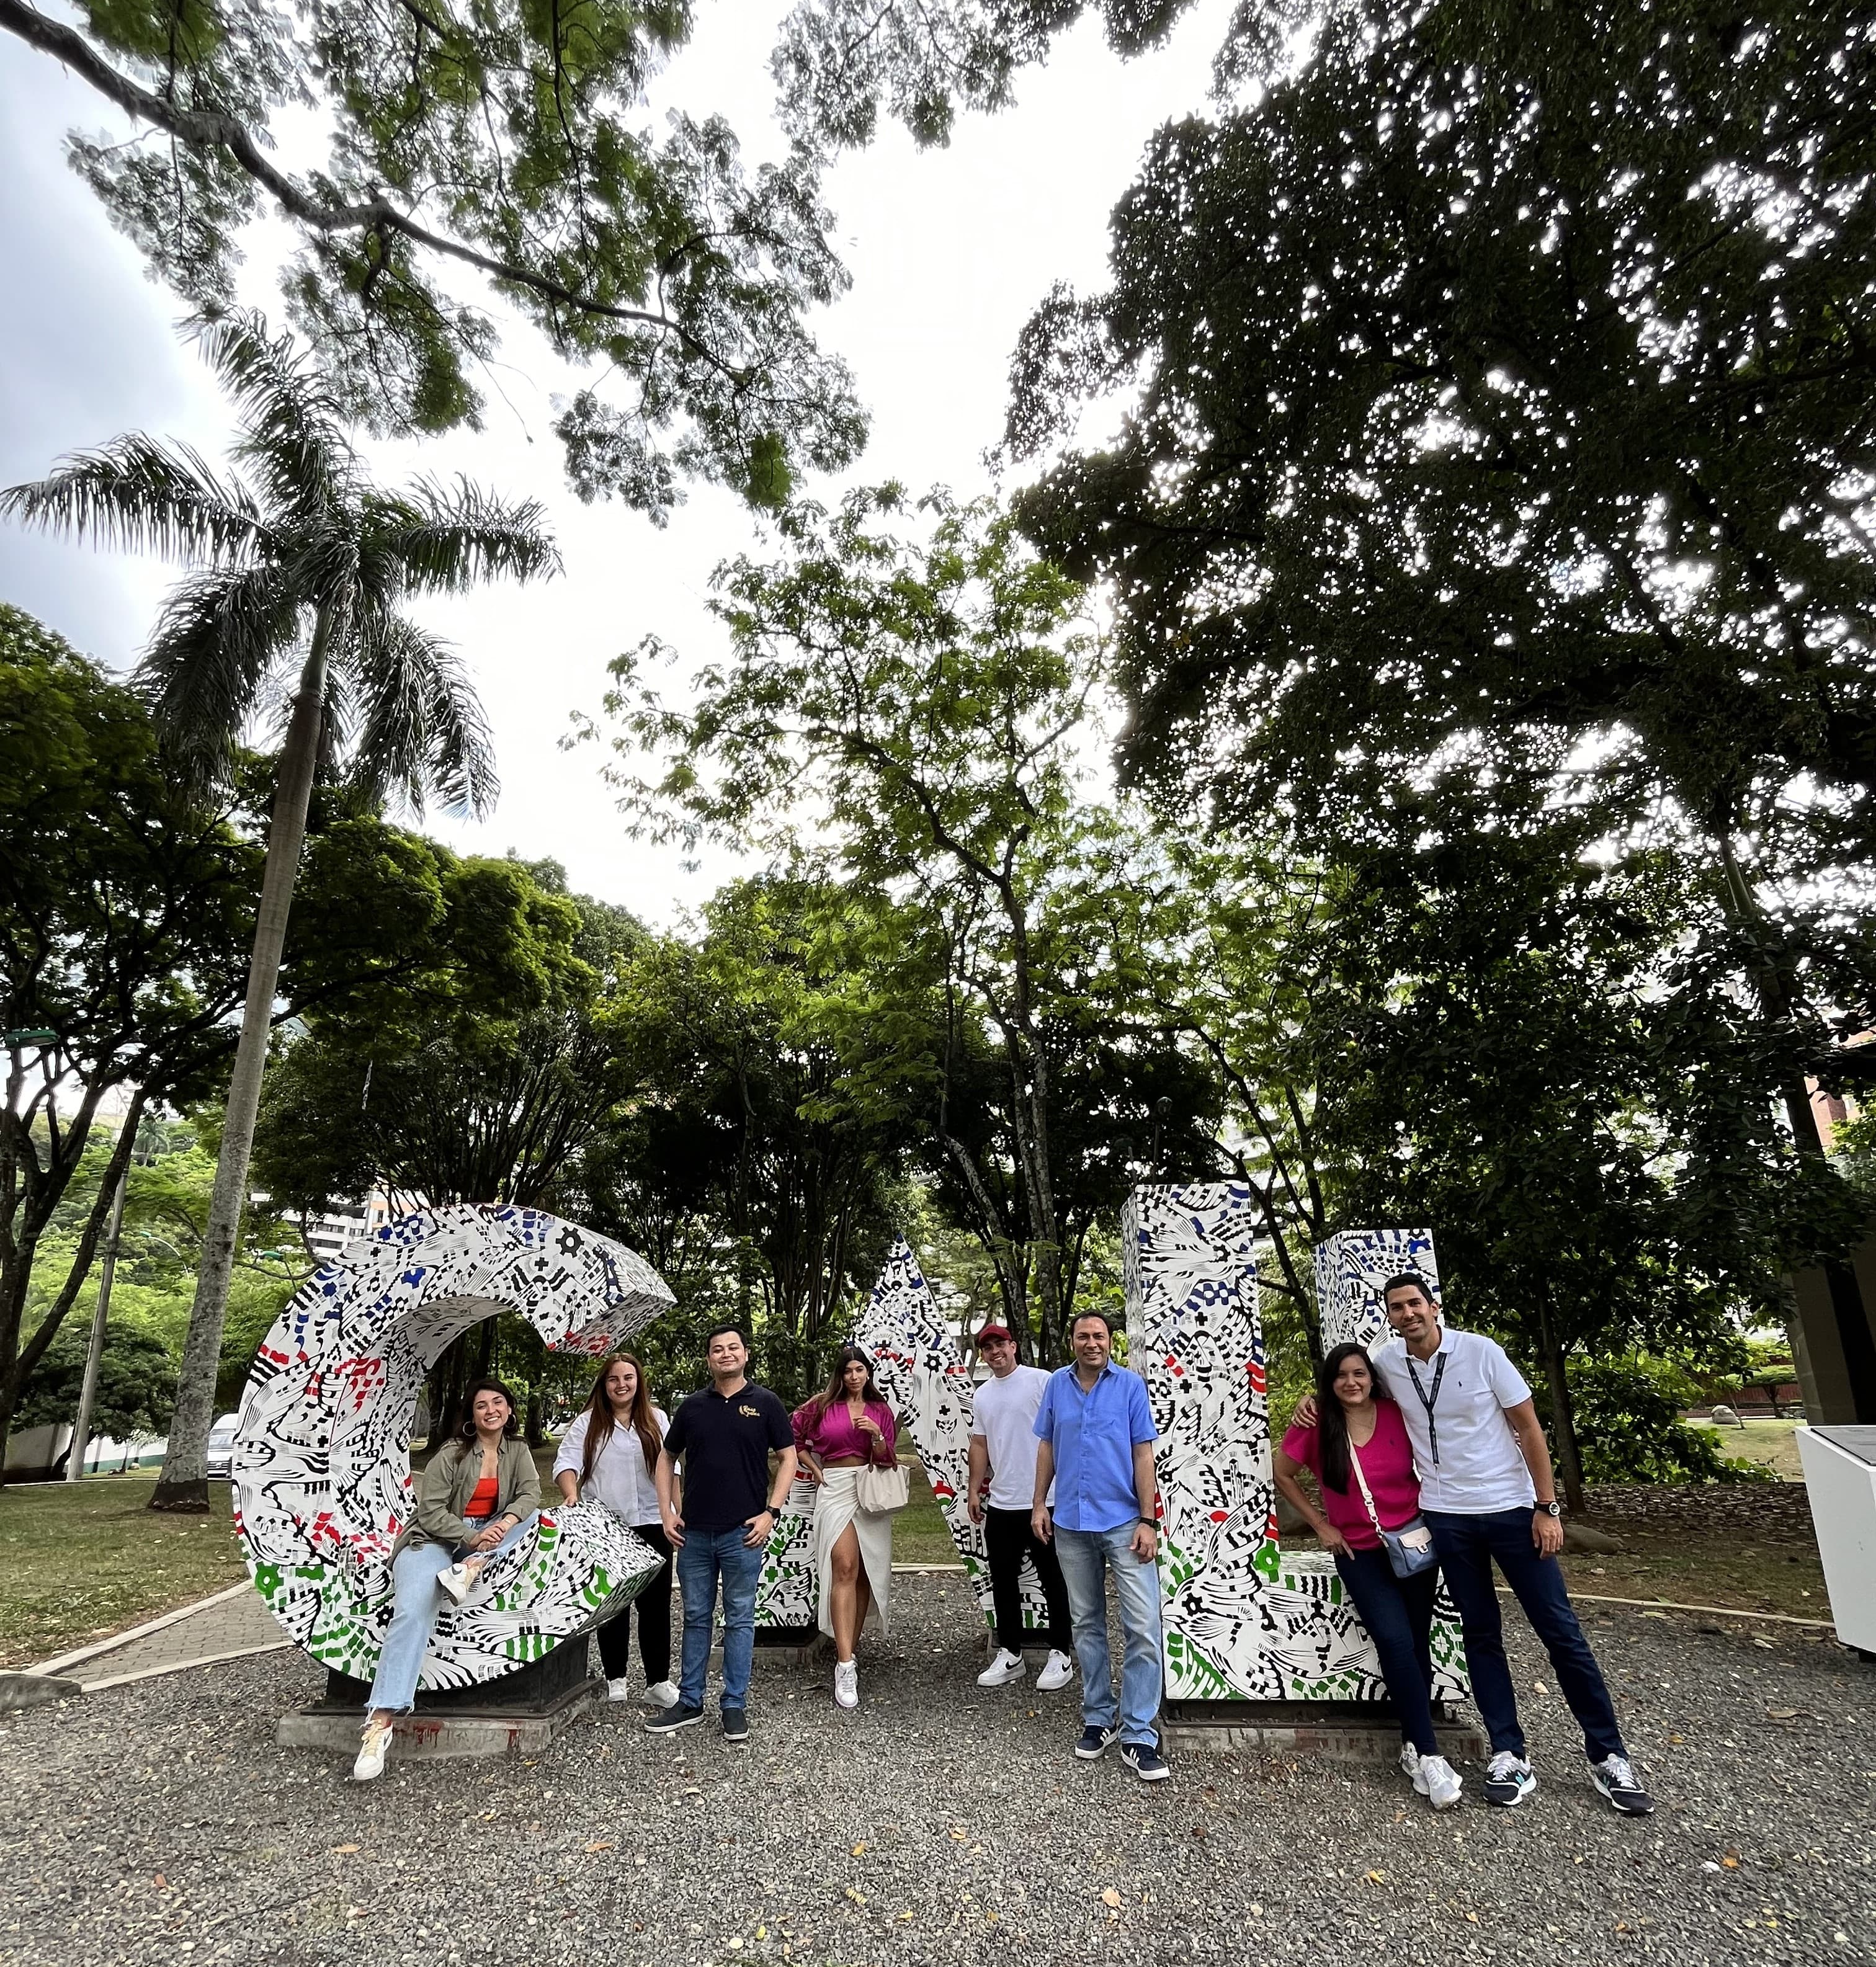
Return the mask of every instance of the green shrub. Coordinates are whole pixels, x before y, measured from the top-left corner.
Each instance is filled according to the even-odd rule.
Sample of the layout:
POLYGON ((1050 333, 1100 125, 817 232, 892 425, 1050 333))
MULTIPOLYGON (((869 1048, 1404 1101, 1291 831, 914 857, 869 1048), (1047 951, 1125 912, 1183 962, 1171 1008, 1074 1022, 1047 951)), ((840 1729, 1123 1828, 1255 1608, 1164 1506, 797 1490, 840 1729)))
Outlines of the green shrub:
MULTIPOLYGON (((1665 1361, 1633 1356, 1600 1360, 1572 1358, 1566 1365, 1584 1478, 1587 1483, 1641 1482, 1668 1484, 1771 1481, 1778 1478, 1759 1465, 1723 1455, 1711 1433, 1687 1426, 1679 1415, 1697 1390, 1681 1368, 1665 1361)), ((1539 1410, 1551 1427, 1546 1393, 1539 1389, 1539 1410)))

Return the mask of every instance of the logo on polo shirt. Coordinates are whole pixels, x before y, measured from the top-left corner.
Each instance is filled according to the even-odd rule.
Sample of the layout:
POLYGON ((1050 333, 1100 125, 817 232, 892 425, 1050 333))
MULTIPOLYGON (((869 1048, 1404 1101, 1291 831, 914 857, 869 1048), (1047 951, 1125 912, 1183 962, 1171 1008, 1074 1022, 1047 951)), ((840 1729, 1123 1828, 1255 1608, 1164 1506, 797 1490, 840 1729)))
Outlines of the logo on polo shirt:
POLYGON ((754 1406, 747 1404, 739 1404, 738 1410, 738 1413, 742 1416, 753 1418, 760 1418, 760 1410, 754 1406))

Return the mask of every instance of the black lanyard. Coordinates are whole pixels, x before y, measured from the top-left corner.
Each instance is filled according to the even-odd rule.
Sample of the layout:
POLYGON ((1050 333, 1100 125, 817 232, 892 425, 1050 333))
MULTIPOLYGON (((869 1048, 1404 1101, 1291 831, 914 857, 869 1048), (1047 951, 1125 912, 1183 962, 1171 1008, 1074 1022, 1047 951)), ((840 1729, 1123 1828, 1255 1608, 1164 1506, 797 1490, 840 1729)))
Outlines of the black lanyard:
POLYGON ((1411 1354, 1406 1355, 1406 1364, 1414 1390, 1427 1416, 1429 1432, 1429 1451, 1431 1462, 1437 1467, 1440 1460, 1435 1410, 1448 1358, 1442 1348, 1436 1364, 1430 1394, 1422 1387, 1411 1354))

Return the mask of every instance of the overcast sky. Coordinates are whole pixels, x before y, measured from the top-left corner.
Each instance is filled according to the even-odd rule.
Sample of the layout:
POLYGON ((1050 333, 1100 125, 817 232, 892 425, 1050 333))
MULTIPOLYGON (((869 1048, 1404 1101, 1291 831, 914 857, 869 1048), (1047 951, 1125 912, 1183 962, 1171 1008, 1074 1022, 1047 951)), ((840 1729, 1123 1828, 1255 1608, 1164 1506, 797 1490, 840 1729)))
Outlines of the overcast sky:
MULTIPOLYGON (((1206 0, 1163 50, 1123 66, 1087 23, 1021 82, 1018 105, 1000 118, 963 120, 948 150, 919 153, 896 128, 834 169, 826 186, 854 289, 815 324, 819 337, 851 363, 873 418, 873 438, 854 478, 977 490, 986 483, 982 455, 1000 436, 1008 359, 1022 321, 1056 279, 1087 289, 1104 283, 1107 217, 1158 123, 1202 105, 1227 0, 1206 0)), ((573 380, 534 336, 509 328, 483 433, 369 449, 382 477, 460 472, 547 506, 567 567, 550 588, 491 589, 427 608, 424 619, 454 640, 473 673, 496 734, 504 794, 492 821, 473 827, 431 816, 428 829, 467 848, 559 858, 577 888, 627 905, 661 926, 699 903, 732 865, 721 855, 689 873, 676 855, 627 838, 589 750, 564 754, 557 746, 575 709, 597 709, 610 657, 654 632, 696 661, 721 651, 721 634, 702 604, 712 566, 759 540, 757 526, 735 499, 696 487, 664 531, 617 506, 583 507, 563 486, 549 399, 573 380)), ((111 228, 62 157, 64 130, 108 127, 98 99, 10 36, 0 41, 0 484, 40 476, 60 453, 134 427, 187 438, 214 457, 228 431, 221 402, 174 329, 180 305, 144 277, 140 256, 111 228)), ((171 570, 0 526, 0 593, 113 668, 136 660, 171 570)), ((751 163, 780 151, 765 60, 780 7, 719 0, 699 8, 699 34, 660 85, 663 99, 729 117, 751 163)), ((277 260, 260 241, 250 300, 272 302, 262 276, 277 260)))

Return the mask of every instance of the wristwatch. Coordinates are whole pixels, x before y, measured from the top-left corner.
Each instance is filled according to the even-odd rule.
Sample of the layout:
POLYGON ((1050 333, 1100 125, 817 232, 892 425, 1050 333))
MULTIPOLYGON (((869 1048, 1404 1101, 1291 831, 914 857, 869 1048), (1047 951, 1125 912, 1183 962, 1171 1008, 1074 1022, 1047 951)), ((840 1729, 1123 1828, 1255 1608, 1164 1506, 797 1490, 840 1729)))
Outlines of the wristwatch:
POLYGON ((1552 1500, 1548 1502, 1540 1501, 1535 1503, 1535 1510, 1546 1514, 1554 1519, 1559 1519, 1562 1513, 1561 1504, 1557 1500, 1552 1500))
POLYGON ((1156 1517, 1142 1515, 1137 1517, 1137 1522, 1140 1524, 1153 1528, 1157 1531, 1159 1526, 1156 1517))

